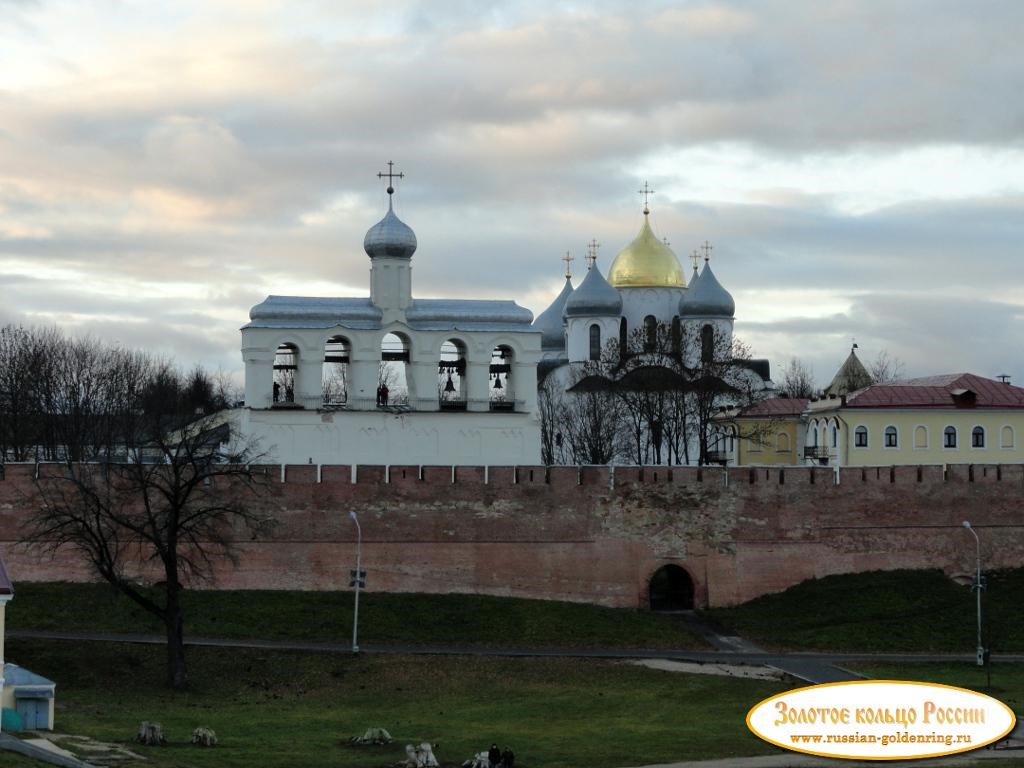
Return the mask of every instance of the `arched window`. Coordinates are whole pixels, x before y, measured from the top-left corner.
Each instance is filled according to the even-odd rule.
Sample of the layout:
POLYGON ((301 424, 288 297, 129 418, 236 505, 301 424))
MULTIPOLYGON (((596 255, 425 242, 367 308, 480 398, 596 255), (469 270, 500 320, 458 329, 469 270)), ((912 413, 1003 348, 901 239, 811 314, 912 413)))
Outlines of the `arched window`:
POLYGON ((884 435, 884 446, 887 448, 898 448, 898 432, 895 426, 890 425, 885 428, 884 435))
POLYGON ((589 359, 593 361, 600 360, 601 352, 601 331, 600 326, 596 324, 592 324, 589 328, 589 359))
POLYGON ((381 356, 378 368, 376 403, 380 407, 409 404, 411 382, 408 376, 407 367, 410 361, 411 344, 408 338, 403 335, 395 333, 386 333, 381 340, 381 356))
POLYGON ((951 426, 947 426, 944 430, 944 448, 957 448, 957 431, 955 427, 951 426))
POLYGON ((864 426, 858 426, 855 430, 855 435, 854 446, 858 448, 864 448, 868 447, 868 429, 864 426))
POLYGON ((972 431, 972 448, 985 448, 985 430, 980 426, 975 426, 972 431))
POLYGON ((927 427, 920 425, 915 428, 914 435, 914 449, 928 449, 928 436, 927 427))
POLYGON ((328 339, 325 344, 323 369, 322 370, 322 405, 327 408, 339 406, 347 402, 348 394, 350 354, 350 344, 344 337, 335 336, 328 339))
POLYGON ((513 351, 509 346, 499 345, 492 352, 490 371, 489 406, 491 411, 511 411, 515 409, 515 401, 514 380, 512 376, 513 368, 513 351))
POLYGON ((655 350, 657 338, 657 323, 656 319, 653 315, 649 315, 644 318, 644 346, 645 352, 651 352, 655 350))
POLYGON ((273 365, 273 385, 272 400, 274 404, 294 404, 297 387, 299 351, 295 344, 285 343, 277 347, 273 365))
POLYGON ((466 347, 460 340, 450 339, 441 344, 438 367, 438 398, 440 410, 465 410, 467 405, 465 374, 466 374, 466 347))
POLYGON ((627 334, 628 332, 627 321, 625 317, 620 319, 619 332, 619 350, 620 358, 625 358, 627 354, 627 334))
POLYGON ((701 363, 709 363, 713 362, 714 354, 714 328, 709 324, 705 324, 701 330, 701 363))
POLYGON ((780 452, 788 452, 790 449, 790 440, 788 434, 784 432, 779 432, 776 437, 776 450, 780 452))
POLYGON ((831 429, 831 447, 834 448, 838 447, 838 429, 834 424, 831 429))
POLYGON ((1008 425, 1002 427, 1001 434, 1001 447, 1005 449, 1011 449, 1015 447, 1014 435, 1014 431, 1012 427, 1008 425))

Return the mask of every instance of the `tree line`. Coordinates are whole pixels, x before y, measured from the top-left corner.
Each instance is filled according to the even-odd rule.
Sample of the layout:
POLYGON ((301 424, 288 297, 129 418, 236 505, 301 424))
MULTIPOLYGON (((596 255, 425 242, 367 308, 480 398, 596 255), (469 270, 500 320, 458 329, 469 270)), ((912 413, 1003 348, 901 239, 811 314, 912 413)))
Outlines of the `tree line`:
POLYGON ((93 337, 70 338, 55 327, 40 328, 8 325, 0 328, 0 461, 78 461, 123 459, 145 431, 189 421, 197 414, 210 414, 229 406, 230 399, 228 383, 197 366, 184 373, 170 362, 140 351, 107 344, 93 337))
POLYGON ((90 564, 95 575, 163 623, 167 640, 167 681, 174 689, 187 687, 182 590, 213 577, 217 565, 234 560, 234 544, 239 534, 254 537, 275 523, 255 502, 266 478, 253 466, 261 459, 255 445, 238 439, 224 410, 230 402, 226 385, 198 367, 184 373, 167 360, 92 339, 69 338, 55 328, 28 328, 9 325, 0 329, 0 460, 51 462, 34 474, 38 500, 27 500, 22 538, 38 551, 62 558, 73 549, 90 564))

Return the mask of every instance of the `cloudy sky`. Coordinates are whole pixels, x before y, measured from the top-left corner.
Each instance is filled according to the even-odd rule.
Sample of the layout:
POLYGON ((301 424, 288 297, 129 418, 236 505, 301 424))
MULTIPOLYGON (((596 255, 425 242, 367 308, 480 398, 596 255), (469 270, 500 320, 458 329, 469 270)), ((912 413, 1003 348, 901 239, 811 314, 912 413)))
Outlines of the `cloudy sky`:
POLYGON ((368 261, 361 247, 363 234, 383 213, 386 197, 376 175, 390 158, 406 175, 395 198, 399 215, 418 232, 413 291, 420 296, 513 298, 538 314, 561 288, 561 256, 572 250, 580 273, 587 240, 597 238, 604 269, 641 225, 639 187, 651 183, 652 224, 681 257, 710 239, 716 275, 737 299, 737 333, 778 369, 796 355, 826 384, 855 337, 866 360, 883 350, 904 360, 908 375, 967 370, 1024 382, 1024 70, 1020 49, 1024 3, 948 0, 761 2, 563 2, 263 0, 0 0, 0 320, 51 324, 229 371, 241 369, 238 328, 266 294, 368 295, 368 261))

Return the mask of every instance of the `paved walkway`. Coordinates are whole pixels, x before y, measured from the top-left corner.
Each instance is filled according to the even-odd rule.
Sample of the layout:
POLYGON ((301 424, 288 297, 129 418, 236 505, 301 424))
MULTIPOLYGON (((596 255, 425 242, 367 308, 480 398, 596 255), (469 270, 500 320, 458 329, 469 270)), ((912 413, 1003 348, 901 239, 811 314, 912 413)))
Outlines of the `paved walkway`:
MULTIPOLYGON (((720 662, 771 665, 782 662, 836 664, 863 661, 879 663, 950 662, 975 661, 974 653, 953 654, 931 653, 847 653, 685 650, 638 648, 604 648, 582 649, 546 648, 505 648, 452 644, 360 644, 360 652, 368 654, 443 655, 506 657, 547 657, 624 659, 647 658, 714 663, 720 662)), ((351 653, 351 644, 307 641, 257 640, 192 637, 185 640, 187 646, 274 650, 289 650, 330 653, 351 653)), ((34 631, 36 630, 7 630, 7 638, 54 640, 76 642, 89 641, 161 645, 166 642, 162 635, 34 631)), ((994 662, 1011 663, 1024 663, 1024 654, 999 654, 992 657, 994 662)))
POLYGON ((765 665, 812 684, 839 682, 862 679, 863 676, 846 669, 836 666, 828 661, 794 657, 788 654, 771 654, 748 640, 736 635, 726 634, 691 610, 680 613, 680 618, 690 631, 704 639, 721 653, 742 654, 758 654, 766 657, 765 665))

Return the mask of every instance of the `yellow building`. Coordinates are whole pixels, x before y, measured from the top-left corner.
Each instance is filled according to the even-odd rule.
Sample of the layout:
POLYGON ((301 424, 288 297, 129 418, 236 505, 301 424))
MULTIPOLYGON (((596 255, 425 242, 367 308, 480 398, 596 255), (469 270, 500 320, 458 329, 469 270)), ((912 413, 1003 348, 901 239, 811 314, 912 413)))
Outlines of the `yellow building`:
POLYGON ((717 440, 712 455, 712 460, 729 465, 793 465, 801 463, 801 438, 803 434, 802 416, 809 402, 808 398, 793 398, 779 397, 761 401, 741 409, 734 409, 722 412, 715 420, 721 425, 717 431, 720 436, 717 440))
POLYGON ((810 401, 804 414, 803 454, 806 460, 832 466, 924 465, 975 463, 995 464, 1024 462, 1021 436, 1024 429, 1024 388, 972 374, 960 373, 913 379, 898 383, 870 385, 844 396, 833 396, 810 401))

